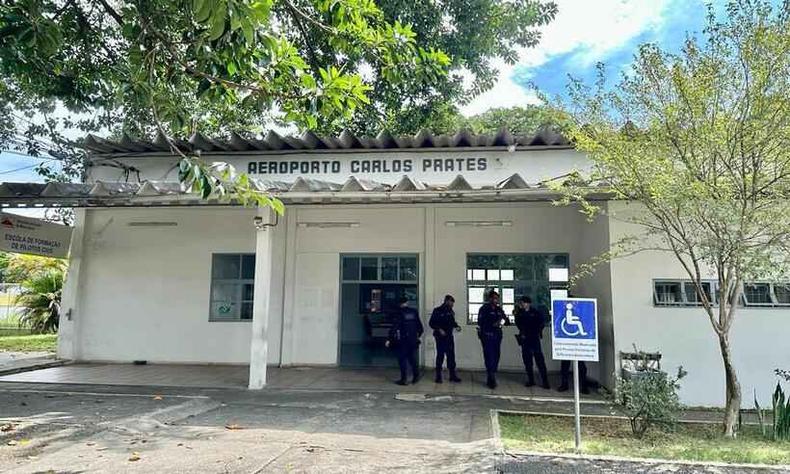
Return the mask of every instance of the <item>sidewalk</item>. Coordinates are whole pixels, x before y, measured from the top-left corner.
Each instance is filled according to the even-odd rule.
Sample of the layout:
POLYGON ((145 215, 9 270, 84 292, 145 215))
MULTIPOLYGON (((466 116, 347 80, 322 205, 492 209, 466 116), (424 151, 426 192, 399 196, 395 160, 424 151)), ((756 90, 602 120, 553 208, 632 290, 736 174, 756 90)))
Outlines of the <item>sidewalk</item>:
POLYGON ((14 352, 0 351, 0 376, 15 374, 32 370, 48 368, 60 366, 66 364, 68 361, 57 359, 55 353, 45 352, 14 352))

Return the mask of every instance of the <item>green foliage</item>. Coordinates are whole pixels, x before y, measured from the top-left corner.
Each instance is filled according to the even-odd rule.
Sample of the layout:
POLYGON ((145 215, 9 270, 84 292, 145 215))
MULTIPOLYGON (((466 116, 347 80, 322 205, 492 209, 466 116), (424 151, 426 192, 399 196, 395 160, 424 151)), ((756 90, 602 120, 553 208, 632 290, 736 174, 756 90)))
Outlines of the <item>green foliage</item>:
POLYGON ((680 367, 677 374, 674 378, 659 370, 637 372, 628 377, 618 377, 616 391, 628 417, 633 435, 641 439, 651 427, 658 425, 671 429, 677 423, 682 409, 677 392, 679 388, 679 382, 686 374, 680 367))
POLYGON ((642 44, 629 72, 612 88, 607 84, 602 73, 594 86, 573 80, 569 86, 570 103, 563 106, 571 120, 565 132, 592 161, 592 171, 559 186, 565 203, 578 202, 591 217, 604 212, 633 226, 600 261, 646 250, 668 252, 685 270, 696 289, 698 299, 718 339, 725 368, 726 384, 725 434, 734 437, 742 392, 732 360, 729 336, 745 281, 785 279, 790 271, 790 146, 790 10, 790 3, 739 0, 728 2, 725 19, 717 18, 712 7, 705 30, 698 36, 690 36, 679 55, 666 52, 653 44, 642 44), (634 206, 610 205, 608 211, 585 196, 607 190, 616 199, 638 203, 634 206), (711 274, 718 278, 718 294, 713 298, 705 292, 701 282, 711 274))
POLYGON ((184 184, 186 189, 200 195, 202 199, 216 199, 226 202, 234 200, 245 206, 254 206, 264 208, 270 208, 280 215, 284 213, 284 205, 281 200, 261 190, 257 189, 246 173, 237 173, 233 167, 223 162, 208 164, 197 158, 184 156, 179 163, 179 181, 184 184))
POLYGON ((51 269, 33 274, 21 283, 21 290, 16 300, 15 304, 21 308, 19 315, 20 326, 28 327, 36 333, 44 333, 55 332, 58 328, 65 268, 65 266, 59 269, 51 269))
POLYGON ((544 127, 560 127, 561 123, 557 118, 556 112, 542 105, 528 105, 521 107, 499 108, 492 109, 464 120, 462 127, 469 129, 475 133, 488 134, 496 133, 505 128, 515 136, 532 134, 544 127))
POLYGON ((61 271, 65 269, 66 264, 64 260, 33 255, 11 253, 7 253, 6 258, 8 262, 5 271, 5 281, 15 283, 20 283, 38 274, 48 272, 52 270, 61 271))
POLYGON ((168 134, 183 138, 196 131, 220 136, 232 130, 259 132, 274 121, 323 132, 338 132, 344 126, 358 132, 376 132, 383 127, 411 132, 425 125, 417 117, 430 118, 453 102, 471 97, 492 85, 497 73, 489 62, 496 57, 513 63, 518 48, 535 45, 539 37, 536 27, 546 24, 557 13, 555 4, 538 0, 441 0, 432 3, 397 0, 156 0, 144 2, 91 0, 23 0, 0 5, 0 146, 18 149, 35 156, 47 154, 64 162, 62 173, 46 163, 38 170, 49 179, 78 179, 85 156, 69 136, 94 132, 151 136, 159 123, 168 134), (458 73, 462 68, 472 73, 474 86, 466 92, 458 73))
POLYGON ((772 433, 775 440, 790 440, 790 398, 787 398, 781 384, 777 383, 772 399, 772 406, 773 410, 772 415, 773 429, 772 433))

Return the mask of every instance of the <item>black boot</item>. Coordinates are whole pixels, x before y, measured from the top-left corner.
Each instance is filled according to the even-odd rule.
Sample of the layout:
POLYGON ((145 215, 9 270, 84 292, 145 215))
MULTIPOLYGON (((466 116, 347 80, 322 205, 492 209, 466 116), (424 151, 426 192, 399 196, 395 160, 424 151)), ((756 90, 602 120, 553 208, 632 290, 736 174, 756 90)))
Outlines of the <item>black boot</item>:
POLYGON ((462 381, 457 375, 455 372, 452 372, 449 378, 450 382, 456 383, 460 383, 462 381))
POLYGON ((395 384, 399 385, 404 386, 408 384, 406 380, 401 380, 403 379, 395 381, 395 384))
POLYGON ((412 382, 412 384, 417 384, 419 381, 421 377, 421 374, 418 372, 416 372, 413 377, 412 382))
POLYGON ((557 390, 559 391, 557 392, 564 392, 569 390, 568 380, 562 380, 561 384, 560 385, 557 390))
POLYGON ((488 388, 493 390, 497 387, 497 383, 495 378, 493 375, 489 375, 487 379, 487 381, 486 385, 488 388))
POLYGON ((525 386, 527 387, 531 387, 535 385, 534 379, 532 378, 527 378, 529 379, 525 382, 525 386))
POLYGON ((443 373, 439 370, 437 370, 435 378, 435 383, 439 384, 443 383, 442 374, 443 373))

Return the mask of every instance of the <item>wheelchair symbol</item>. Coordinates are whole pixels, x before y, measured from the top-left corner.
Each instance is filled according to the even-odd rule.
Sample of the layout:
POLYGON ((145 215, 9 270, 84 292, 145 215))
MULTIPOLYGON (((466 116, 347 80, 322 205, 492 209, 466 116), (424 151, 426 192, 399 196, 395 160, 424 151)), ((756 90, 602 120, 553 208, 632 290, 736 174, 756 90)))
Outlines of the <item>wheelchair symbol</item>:
POLYGON ((577 316, 573 314, 573 303, 568 303, 564 306, 566 307, 565 316, 561 321, 561 328, 562 332, 571 337, 578 336, 587 336, 587 333, 584 329, 581 319, 577 316), (571 328, 576 328, 572 330, 571 328))

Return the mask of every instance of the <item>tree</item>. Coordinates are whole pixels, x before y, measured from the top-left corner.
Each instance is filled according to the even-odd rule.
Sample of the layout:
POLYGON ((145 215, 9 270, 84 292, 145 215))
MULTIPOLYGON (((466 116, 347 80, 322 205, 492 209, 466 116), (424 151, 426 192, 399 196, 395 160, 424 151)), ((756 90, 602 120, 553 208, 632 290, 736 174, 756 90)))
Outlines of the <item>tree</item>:
POLYGON ((496 133, 503 129, 507 129, 512 135, 528 135, 533 134, 542 127, 550 126, 555 127, 559 126, 557 115, 552 113, 547 107, 540 105, 527 105, 522 107, 494 108, 468 118, 462 121, 462 127, 470 129, 475 133, 492 134, 496 133))
POLYGON ((578 201, 591 216, 603 211, 597 203, 584 199, 591 192, 609 191, 614 198, 641 204, 641 211, 612 215, 636 225, 641 230, 613 243, 603 260, 645 250, 667 251, 675 257, 693 283, 698 298, 716 336, 722 358, 726 385, 726 403, 722 426, 726 437, 735 437, 742 396, 732 352, 730 333, 739 308, 744 282, 785 277, 790 265, 790 2, 775 6, 764 0, 730 1, 722 20, 710 9, 706 26, 699 38, 690 37, 677 55, 650 44, 641 46, 630 70, 615 87, 608 88, 603 75, 593 87, 572 80, 564 110, 571 119, 566 132, 580 151, 587 153, 594 165, 590 175, 564 184, 565 202, 578 201), (712 274, 718 285, 709 292, 702 282, 712 274))
POLYGON ((491 86, 496 74, 489 61, 498 57, 512 63, 517 57, 517 47, 533 46, 539 38, 536 28, 554 17, 556 5, 535 0, 445 0, 434 2, 407 2, 396 0, 155 0, 107 2, 103 0, 21 0, 0 5, 0 147, 11 147, 35 156, 46 154, 65 163, 62 174, 45 164, 39 169, 49 179, 78 180, 84 156, 75 145, 76 137, 92 132, 149 136, 158 131, 184 139, 196 131, 219 136, 241 129, 254 133, 277 121, 323 132, 336 132, 345 127, 371 133, 385 126, 395 131, 413 131, 423 125, 418 118, 431 116, 454 101, 464 99, 491 86), (468 91, 462 88, 459 70, 470 72, 473 86, 468 91))
POLYGON ((60 264, 57 268, 51 268, 41 272, 34 273, 21 282, 21 290, 15 301, 15 305, 21 307, 19 314, 19 322, 20 326, 28 327, 36 333, 45 333, 57 331, 60 313, 65 270, 65 262, 59 260, 60 264))

